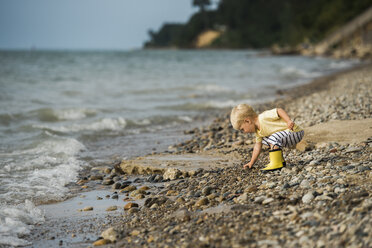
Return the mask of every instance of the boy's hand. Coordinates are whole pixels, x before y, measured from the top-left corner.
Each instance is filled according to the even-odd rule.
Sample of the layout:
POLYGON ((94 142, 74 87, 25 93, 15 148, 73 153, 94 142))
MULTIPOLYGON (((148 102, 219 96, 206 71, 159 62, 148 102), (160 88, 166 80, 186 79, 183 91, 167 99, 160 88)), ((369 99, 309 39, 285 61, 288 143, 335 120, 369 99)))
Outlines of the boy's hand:
POLYGON ((245 169, 249 167, 249 169, 251 169, 253 165, 254 164, 248 163, 246 164, 245 164, 243 168, 245 169))
POLYGON ((295 123, 292 121, 290 119, 287 123, 287 127, 291 130, 293 130, 295 123))

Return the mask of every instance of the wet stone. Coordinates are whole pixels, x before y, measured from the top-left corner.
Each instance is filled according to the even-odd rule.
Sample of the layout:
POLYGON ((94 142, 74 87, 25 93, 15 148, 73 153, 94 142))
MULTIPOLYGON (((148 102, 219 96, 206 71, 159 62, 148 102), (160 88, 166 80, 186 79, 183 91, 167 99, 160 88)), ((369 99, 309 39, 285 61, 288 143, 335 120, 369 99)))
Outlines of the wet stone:
POLYGON ((136 203, 130 202, 132 203, 128 203, 124 206, 124 210, 128 210, 132 208, 136 208, 134 207, 138 208, 140 206, 136 203))
POLYGON ((114 181, 111 179, 106 179, 102 181, 102 184, 105 185, 110 185, 114 184, 114 181))

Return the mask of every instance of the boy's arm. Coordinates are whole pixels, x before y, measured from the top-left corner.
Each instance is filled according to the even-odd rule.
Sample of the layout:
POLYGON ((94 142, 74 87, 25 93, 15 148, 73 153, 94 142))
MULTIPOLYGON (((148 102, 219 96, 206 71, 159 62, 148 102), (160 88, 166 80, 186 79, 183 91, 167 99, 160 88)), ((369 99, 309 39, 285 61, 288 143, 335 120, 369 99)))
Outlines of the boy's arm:
POLYGON ((248 168, 246 167, 252 168, 252 167, 257 160, 262 148, 262 144, 261 142, 257 142, 256 144, 255 142, 255 145, 253 149, 251 161, 247 164, 244 165, 244 168, 248 168))
POLYGON ((290 118, 286 112, 282 109, 281 108, 277 108, 277 112, 279 117, 280 117, 286 122, 289 129, 293 131, 294 123, 290 118))

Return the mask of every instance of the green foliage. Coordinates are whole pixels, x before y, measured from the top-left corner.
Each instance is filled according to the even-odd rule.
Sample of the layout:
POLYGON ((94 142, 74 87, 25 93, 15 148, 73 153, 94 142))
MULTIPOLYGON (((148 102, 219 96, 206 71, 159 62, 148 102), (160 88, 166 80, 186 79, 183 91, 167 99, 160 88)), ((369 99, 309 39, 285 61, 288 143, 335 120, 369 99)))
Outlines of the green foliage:
MULTIPOLYGON (((218 47, 241 48, 257 48, 268 47, 275 43, 282 45, 295 45, 302 42, 306 39, 312 42, 316 42, 322 39, 327 35, 344 25, 372 5, 372 0, 309 0, 305 1, 293 0, 221 0, 216 11, 202 11, 202 6, 200 12, 193 15, 188 22, 184 25, 171 26, 170 24, 165 25, 158 33, 151 33, 151 41, 147 44, 158 45, 171 44, 178 47, 192 47, 193 43, 198 35, 204 30, 216 27, 226 27, 226 32, 216 40, 211 46, 218 47)), ((193 0, 193 5, 204 6, 209 5, 211 1, 193 0)))

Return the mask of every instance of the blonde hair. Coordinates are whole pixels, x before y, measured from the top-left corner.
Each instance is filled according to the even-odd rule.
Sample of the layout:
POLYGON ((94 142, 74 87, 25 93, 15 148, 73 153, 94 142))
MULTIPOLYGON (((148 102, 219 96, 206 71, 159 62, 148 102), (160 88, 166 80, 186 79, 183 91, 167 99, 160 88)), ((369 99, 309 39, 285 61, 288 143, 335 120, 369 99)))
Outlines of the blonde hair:
POLYGON ((242 123, 246 118, 253 118, 257 116, 257 114, 250 105, 244 104, 239 104, 233 108, 231 112, 230 119, 232 125, 234 129, 239 130, 242 123))

